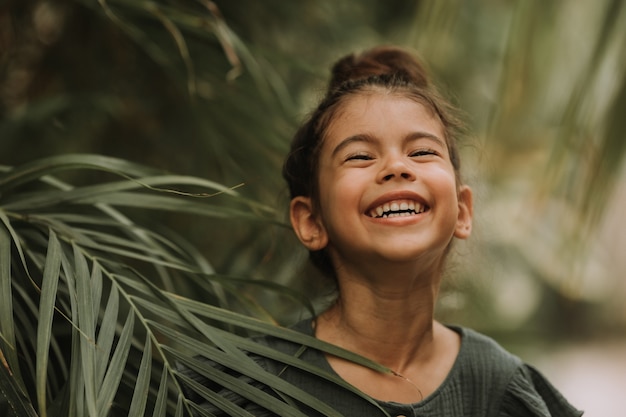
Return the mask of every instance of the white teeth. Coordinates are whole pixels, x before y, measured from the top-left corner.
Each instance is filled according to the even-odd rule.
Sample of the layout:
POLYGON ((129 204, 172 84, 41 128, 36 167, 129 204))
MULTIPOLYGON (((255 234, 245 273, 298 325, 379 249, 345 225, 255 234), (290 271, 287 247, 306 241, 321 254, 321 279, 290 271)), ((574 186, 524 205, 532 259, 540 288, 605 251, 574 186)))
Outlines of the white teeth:
POLYGON ((385 203, 371 210, 369 214, 372 217, 386 218, 390 217, 409 216, 424 212, 425 208, 422 204, 409 200, 404 200, 400 201, 394 201, 389 203, 385 203))

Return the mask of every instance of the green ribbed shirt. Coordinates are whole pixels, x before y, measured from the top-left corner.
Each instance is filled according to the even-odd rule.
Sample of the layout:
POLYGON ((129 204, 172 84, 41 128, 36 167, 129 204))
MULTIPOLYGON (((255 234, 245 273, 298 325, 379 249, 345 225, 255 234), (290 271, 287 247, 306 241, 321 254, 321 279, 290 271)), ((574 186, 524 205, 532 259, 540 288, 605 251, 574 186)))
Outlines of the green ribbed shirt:
MULTIPOLYGON (((265 358, 255 358, 264 368, 323 401, 347 417, 372 417, 385 416, 384 410, 391 417, 580 417, 582 413, 574 408, 541 373, 505 350, 492 339, 467 328, 450 326, 461 335, 460 351, 448 376, 435 392, 417 403, 411 404, 377 401, 378 407, 360 396, 333 383, 305 372, 265 358)), ((280 339, 265 336, 260 342, 287 354, 294 355, 332 374, 336 374, 322 352, 309 348, 302 352, 301 345, 280 339)), ((267 417, 275 415, 230 391, 222 390, 222 395, 241 406, 256 417, 267 417)), ((314 335, 310 319, 297 324, 294 329, 307 334, 314 335)), ((301 404, 301 412, 312 417, 322 416, 316 411, 301 404)), ((205 402, 202 407, 216 415, 225 415, 205 402)), ((199 382, 208 384, 200 378, 194 378, 199 382)))

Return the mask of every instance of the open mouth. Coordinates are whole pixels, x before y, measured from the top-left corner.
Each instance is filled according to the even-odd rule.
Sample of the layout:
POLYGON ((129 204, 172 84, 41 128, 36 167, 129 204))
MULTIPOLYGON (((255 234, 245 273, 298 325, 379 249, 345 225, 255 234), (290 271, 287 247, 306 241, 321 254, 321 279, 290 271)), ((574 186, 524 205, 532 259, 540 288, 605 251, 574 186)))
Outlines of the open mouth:
POLYGON ((367 214, 371 217, 376 218, 381 218, 402 217, 416 215, 427 211, 428 207, 418 202, 411 200, 394 200, 396 201, 387 202, 370 210, 367 214))

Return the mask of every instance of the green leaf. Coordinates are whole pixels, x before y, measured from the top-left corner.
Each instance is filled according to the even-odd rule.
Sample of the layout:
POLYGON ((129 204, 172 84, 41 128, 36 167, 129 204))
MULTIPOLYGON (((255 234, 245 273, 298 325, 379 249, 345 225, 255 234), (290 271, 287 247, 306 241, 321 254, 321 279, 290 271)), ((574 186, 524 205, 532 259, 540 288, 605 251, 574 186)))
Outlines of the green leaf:
POLYGON ((159 384, 154 408, 153 412, 152 417, 165 417, 167 409, 168 383, 168 373, 165 363, 161 371, 161 378, 159 384))
POLYGON ((100 392, 98 394, 97 409, 106 414, 110 408, 125 370, 126 362, 130 351, 133 333, 135 317, 133 310, 130 310, 122 330, 116 347, 113 355, 108 365, 106 374, 102 383, 100 392))
MULTIPOLYGON (((233 344, 244 351, 260 355, 306 371, 323 379, 333 382, 339 387, 350 391, 379 408, 381 407, 377 402, 340 378, 335 374, 330 373, 295 357, 281 352, 262 344, 256 342, 252 339, 239 336, 216 329, 214 330, 222 333, 223 337, 230 339, 233 344)), ((252 376, 247 373, 247 368, 240 368, 236 361, 231 361, 196 337, 185 335, 159 323, 151 322, 152 326, 160 332, 195 354, 204 356, 222 365, 237 371, 245 375, 252 376)), ((294 386, 284 393, 293 398, 300 399, 301 392, 294 386)), ((358 355, 345 351, 342 356, 348 360, 360 361, 358 355)), ((324 406, 320 404, 311 405, 317 409, 324 406)), ((268 387, 277 388, 268 381, 268 387)), ((163 349, 170 350, 171 346, 164 346, 163 349)), ((314 401, 309 398, 304 401, 314 401)))
POLYGON ((0 225, 0 330, 2 345, 7 353, 8 364, 13 368, 18 366, 16 353, 15 334, 15 326, 13 316, 13 305, 11 265, 11 237, 5 228, 0 225))
POLYGON ((21 266, 28 277, 30 278, 30 274, 28 268, 28 266, 20 240, 19 236, 13 227, 9 218, 4 210, 0 208, 0 219, 8 231, 15 246, 18 252, 21 262, 21 266))
POLYGON ((143 193, 137 193, 117 192, 109 194, 94 196, 78 199, 77 203, 90 205, 104 203, 112 206, 123 207, 130 207, 192 214, 222 219, 242 219, 285 226, 285 223, 276 220, 265 218, 251 212, 231 207, 223 207, 202 203, 192 200, 159 195, 151 195, 143 193))
POLYGON ((101 302, 103 287, 102 271, 100 265, 94 261, 92 265, 91 280, 91 285, 92 297, 91 295, 93 311, 92 316, 94 321, 93 324, 94 330, 98 323, 98 319, 100 311, 101 302))
POLYGON ((150 336, 146 337, 146 338, 142 357, 139 368, 132 399, 128 413, 129 416, 140 416, 144 415, 147 403, 149 390, 150 386, 152 365, 152 346, 150 336))
POLYGON ((97 364, 96 382, 99 386, 103 386, 103 379, 107 370, 107 366, 109 363, 109 359, 116 333, 118 312, 119 312, 119 292, 117 286, 113 285, 110 290, 108 300, 100 323, 100 327, 98 335, 97 344, 100 359, 97 364))
POLYGON ((20 185, 37 179, 41 177, 63 171, 80 168, 104 171, 116 174, 123 173, 123 175, 142 176, 153 174, 159 171, 141 165, 117 158, 100 155, 90 154, 67 154, 63 155, 38 159, 24 164, 11 170, 0 177, 0 193, 3 193, 20 185))
POLYGON ((9 414, 2 415, 5 417, 38 417, 38 416, 29 399, 15 379, 15 377, 7 368, 2 360, 2 352, 0 349, 0 408, 9 414))
POLYGON ((91 287, 91 276, 87 262, 79 247, 72 243, 74 259, 74 278, 76 287, 77 307, 77 320, 81 331, 80 356, 82 363, 83 378, 85 386, 85 402, 90 416, 95 417, 98 415, 98 409, 96 404, 97 394, 96 383, 97 369, 95 342, 95 329, 94 306, 91 287))
POLYGON ((84 391, 85 387, 82 352, 83 335, 81 334, 79 312, 83 308, 78 306, 78 300, 74 264, 70 261, 71 255, 66 248, 62 247, 61 256, 61 263, 62 269, 67 285, 67 295, 70 305, 70 313, 68 317, 72 326, 69 390, 69 415, 84 415, 89 412, 86 408, 84 391))
POLYGON ((61 246, 54 231, 50 230, 45 266, 44 266, 40 298, 38 320, 37 325, 36 384, 37 400, 40 416, 45 417, 47 414, 47 392, 46 387, 47 383, 50 342, 52 338, 54 310, 58 284, 60 276, 61 258, 61 246))
POLYGON ((154 296, 173 307, 176 312, 194 328, 209 340, 225 352, 235 357, 242 363, 246 363, 253 368, 259 366, 250 358, 217 333, 212 331, 214 329, 203 326, 203 322, 193 315, 185 308, 181 308, 181 304, 174 302, 172 298, 167 296, 162 290, 157 287, 149 280, 140 274, 136 274, 142 280, 145 285, 154 296))
POLYGON ((375 362, 354 354, 349 351, 334 346, 302 333, 289 329, 280 327, 249 317, 238 314, 234 312, 205 304, 178 296, 170 294, 168 296, 177 304, 191 313, 215 320, 222 323, 227 323, 247 330, 255 334, 255 333, 273 336, 311 347, 339 357, 347 359, 381 372, 388 373, 388 369, 375 362))
MULTIPOLYGON (((0 224, 0 351, 3 351, 9 367, 15 375, 15 379, 23 391, 26 391, 21 374, 20 365, 17 352, 13 302, 12 279, 11 269, 12 263, 11 249, 12 239, 16 239, 16 234, 11 226, 8 218, 0 207, 0 218, 4 224, 0 224)), ((13 240, 19 251, 22 258, 22 264, 26 265, 19 241, 13 240)))
MULTIPOLYGON (((178 375, 182 382, 192 389, 208 402, 214 405, 224 412, 227 415, 246 417, 254 417, 254 416, 239 406, 227 400, 219 394, 212 391, 190 378, 184 375, 178 375)), ((239 392, 237 389, 249 392, 253 390, 260 391, 256 388, 250 387, 240 383, 235 392, 239 392)), ((294 411, 294 415, 298 415, 304 417, 301 413, 294 411)), ((237 381, 231 378, 232 382, 236 384, 237 381)), ((224 379, 228 379, 228 375, 224 375, 224 379)), ((202 410, 198 407, 193 407, 197 410, 202 410)), ((212 415, 203 410, 208 415, 212 415)), ((228 382, 221 381, 225 384, 228 382)), ((248 395, 253 396, 253 393, 248 395)), ((261 394, 256 393, 260 396, 261 394)))
POLYGON ((181 392, 178 397, 176 409, 175 417, 181 417, 183 416, 184 408, 184 397, 181 392))

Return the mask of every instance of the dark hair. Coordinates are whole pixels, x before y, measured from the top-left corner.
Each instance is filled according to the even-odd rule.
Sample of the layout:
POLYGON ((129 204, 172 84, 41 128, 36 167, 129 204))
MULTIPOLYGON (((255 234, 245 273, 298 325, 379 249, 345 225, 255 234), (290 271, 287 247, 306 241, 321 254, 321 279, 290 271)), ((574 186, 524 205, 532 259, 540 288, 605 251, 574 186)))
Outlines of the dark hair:
MULTIPOLYGON (((291 198, 302 196, 310 197, 317 208, 319 202, 318 177, 319 153, 327 130, 342 102, 349 96, 371 92, 381 89, 410 98, 430 109, 443 125, 448 149, 457 180, 457 185, 461 184, 460 169, 460 159, 456 143, 463 128, 455 107, 441 96, 430 80, 424 67, 415 55, 401 48, 389 46, 380 46, 365 51, 360 54, 350 54, 340 59, 333 65, 331 77, 326 94, 317 107, 303 123, 293 138, 290 151, 283 165, 283 176, 287 182, 291 198)), ((321 272, 330 277, 335 275, 331 260, 325 250, 310 252, 312 262, 321 272)))

